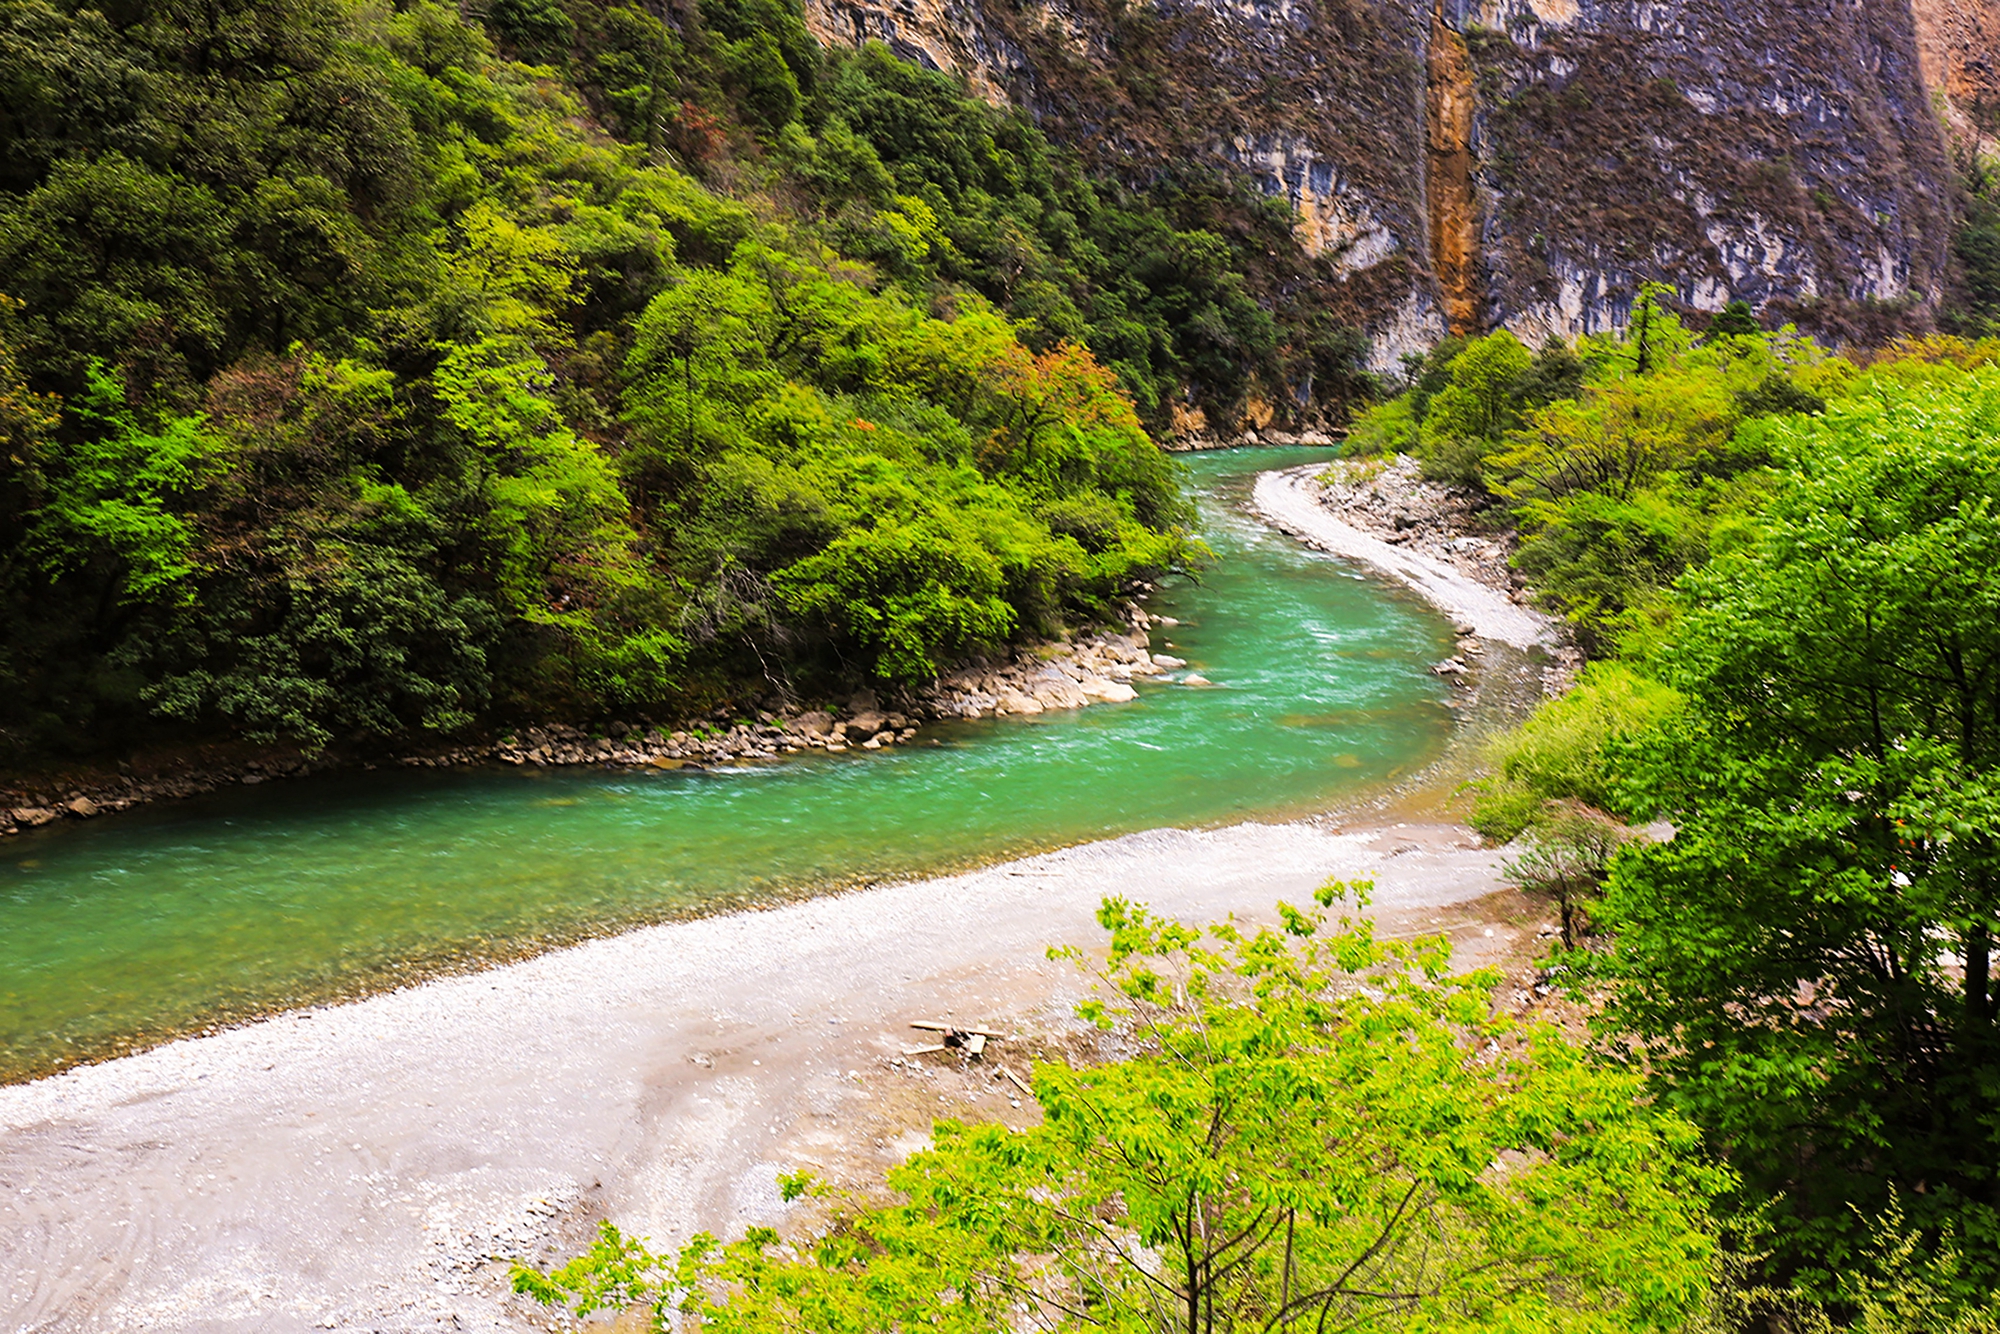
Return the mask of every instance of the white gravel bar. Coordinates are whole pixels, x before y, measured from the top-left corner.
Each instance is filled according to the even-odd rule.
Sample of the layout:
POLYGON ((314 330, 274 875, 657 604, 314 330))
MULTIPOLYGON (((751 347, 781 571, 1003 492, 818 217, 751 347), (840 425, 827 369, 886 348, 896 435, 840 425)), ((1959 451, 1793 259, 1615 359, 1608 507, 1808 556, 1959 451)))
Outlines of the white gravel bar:
POLYGON ((954 1013, 969 1023, 1060 1025, 1080 995, 1075 969, 1044 957, 1049 944, 1101 942, 1092 914, 1105 895, 1127 896, 1188 920, 1269 915, 1276 899, 1302 903, 1329 876, 1376 875, 1378 912, 1463 902, 1498 888, 1498 857, 1447 825, 1337 834, 1308 824, 1250 825, 1212 831, 1155 830, 957 875, 646 929, 349 1004, 294 1013, 0 1091, 0 1329, 11 1331, 523 1330, 547 1327, 505 1289, 507 1260, 578 1248, 585 1220, 604 1216, 664 1243, 782 1216, 773 1176, 805 1145, 830 1143, 890 1096, 908 1019, 954 1013))
POLYGON ((1520 605, 1440 559, 1388 543, 1343 520, 1320 502, 1318 477, 1325 464, 1261 472, 1253 489, 1253 508, 1271 524, 1313 548, 1365 564, 1396 579, 1481 636, 1524 649, 1558 645, 1558 625, 1552 618, 1520 605))

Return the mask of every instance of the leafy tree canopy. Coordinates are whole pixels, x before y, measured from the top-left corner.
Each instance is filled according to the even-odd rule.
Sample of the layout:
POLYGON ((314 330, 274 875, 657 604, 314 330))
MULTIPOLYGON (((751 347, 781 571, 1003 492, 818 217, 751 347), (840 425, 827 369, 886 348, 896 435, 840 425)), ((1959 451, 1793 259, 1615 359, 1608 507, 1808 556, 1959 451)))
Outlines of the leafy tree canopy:
POLYGON ((1986 369, 1937 376, 1908 365, 1874 377, 1818 417, 1792 417, 1768 435, 1780 478, 1758 540, 1684 577, 1675 640, 1661 660, 1687 711, 1630 764, 1635 791, 1678 826, 1673 842, 1633 852, 1615 866, 1603 907, 1617 943, 1600 971, 1610 988, 1607 1020, 1639 1036, 1663 1094, 1726 1145, 1754 1188, 1776 1198, 1789 1263, 1824 1273, 1852 1261, 1862 1244, 1859 1220, 1899 1201, 1929 1236, 1956 1237, 1968 1261, 1965 1288, 1996 1282, 1991 1259, 2000 1253, 1994 1166, 2000 1155, 2000 1063, 1990 959, 2000 908, 1993 778, 2000 753, 2000 633, 1993 576, 2000 543, 2000 373, 1986 369))
POLYGON ((1100 912, 1111 950, 1086 1018, 1124 1030, 1137 1055, 1086 1069, 1039 1063, 1033 1082, 1046 1119, 1029 1131, 941 1122, 933 1145, 890 1175, 894 1205, 838 1205, 832 1228, 790 1245, 764 1227, 729 1245, 697 1236, 678 1257, 658 1256, 608 1225, 594 1250, 552 1273, 517 1268, 518 1289, 578 1311, 643 1304, 664 1330, 676 1309, 704 1330, 874 1331, 895 1328, 1165 1331, 1374 1330, 1672 1330, 1703 1311, 1718 1250, 1706 1203, 1730 1178, 1699 1158, 1690 1125, 1637 1099, 1632 1077, 1594 1065, 1553 1031, 1495 1020, 1490 976, 1450 977, 1445 942, 1387 943, 1347 916, 1325 935, 1323 913, 1280 906, 1284 930, 1190 929, 1113 899, 1100 912))

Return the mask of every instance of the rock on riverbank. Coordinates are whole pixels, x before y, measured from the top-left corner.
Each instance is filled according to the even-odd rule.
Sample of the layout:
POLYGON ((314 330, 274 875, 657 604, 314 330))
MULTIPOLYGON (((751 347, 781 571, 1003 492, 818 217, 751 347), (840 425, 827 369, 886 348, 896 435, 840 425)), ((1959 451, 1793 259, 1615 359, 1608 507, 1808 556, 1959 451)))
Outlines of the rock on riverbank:
MULTIPOLYGON (((1126 625, 1075 640, 1031 646, 1002 661, 980 660, 947 673, 930 685, 885 702, 870 690, 821 708, 725 709, 710 718, 667 725, 618 722, 594 730, 557 722, 521 729, 495 741, 459 746, 383 762, 413 767, 447 767, 493 762, 515 765, 613 765, 669 768, 772 759, 808 751, 878 750, 912 741, 926 721, 1032 714, 1135 699, 1132 682, 1183 665, 1176 659, 1155 660, 1147 639, 1153 619, 1135 602, 1126 604, 1126 625)), ((161 774, 79 774, 31 788, 0 789, 0 836, 126 809, 148 801, 183 798, 237 783, 249 785, 341 767, 379 768, 334 758, 272 752, 257 757, 207 756, 161 774)))

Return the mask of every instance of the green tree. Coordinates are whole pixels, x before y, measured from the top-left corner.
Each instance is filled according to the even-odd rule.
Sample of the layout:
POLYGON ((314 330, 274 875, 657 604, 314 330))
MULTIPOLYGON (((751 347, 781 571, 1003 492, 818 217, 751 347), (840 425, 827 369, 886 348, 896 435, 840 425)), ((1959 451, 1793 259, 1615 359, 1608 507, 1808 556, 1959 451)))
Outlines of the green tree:
POLYGON ((81 428, 74 436, 58 434, 39 452, 40 502, 31 515, 24 545, 50 578, 97 570, 112 598, 121 604, 172 599, 194 569, 190 556, 194 536, 184 508, 212 450, 212 440, 200 416, 171 416, 150 424, 128 405, 121 381, 96 364, 88 372, 89 390, 75 408, 81 428))
POLYGON ((1762 335, 1763 331, 1747 301, 1740 299, 1733 299, 1712 319, 1704 336, 1708 342, 1730 337, 1756 338, 1762 335))
POLYGON ((1419 450, 1427 475, 1463 485, 1478 481, 1483 457, 1515 423, 1514 386, 1532 366, 1532 356, 1513 334, 1503 329, 1470 343, 1451 361, 1449 382, 1429 399, 1423 418, 1419 450))
POLYGON ((1703 1304, 1717 1251, 1705 1202, 1728 1178, 1692 1153, 1693 1128, 1641 1101, 1631 1077, 1595 1065, 1549 1029, 1512 1027, 1492 1014, 1492 976, 1449 977, 1443 940, 1388 944, 1348 917, 1323 937, 1324 914, 1280 906, 1284 933, 1225 924, 1194 930, 1109 899, 1098 917, 1112 938, 1098 993, 1082 1014, 1108 1027, 1121 1024, 1136 1056, 1084 1069, 1038 1063, 1033 1084, 1046 1118, 1031 1130, 940 1123, 933 1146, 890 1175, 901 1204, 845 1211, 830 1232, 787 1248, 766 1228, 728 1247, 697 1236, 677 1260, 654 1255, 608 1226, 594 1251, 551 1274, 516 1268, 518 1289, 580 1311, 643 1302, 663 1330, 675 1305, 707 1331, 810 1329, 826 1334, 923 1327, 986 1334, 1017 1328, 1204 1334, 1289 1330, 1675 1330, 1703 1304))
POLYGON ((1855 1262, 1864 1236, 1859 1216, 1882 1213, 1895 1191, 1927 1238, 1954 1235, 1965 1252, 1967 1290, 2000 1280, 2000 1055, 1990 963, 2000 902, 2000 404, 2000 374, 1989 369, 1916 384, 1886 382, 1815 417, 1789 417, 1774 432, 1784 478, 1758 542, 1690 574, 1667 672, 1688 710, 1640 766, 1653 805, 1678 825, 1672 842, 1628 853, 1615 867, 1601 910, 1617 941, 1600 974, 1610 987, 1606 1022, 1636 1036, 1663 1095, 1729 1150, 1753 1189, 1774 1200, 1787 1264, 1822 1274, 1855 1262))

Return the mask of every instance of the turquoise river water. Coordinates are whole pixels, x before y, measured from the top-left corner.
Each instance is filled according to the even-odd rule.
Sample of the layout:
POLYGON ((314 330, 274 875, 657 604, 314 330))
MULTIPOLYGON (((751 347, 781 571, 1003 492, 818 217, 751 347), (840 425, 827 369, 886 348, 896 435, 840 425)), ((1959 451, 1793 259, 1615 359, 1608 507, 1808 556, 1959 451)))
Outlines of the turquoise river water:
POLYGON ((229 1019, 345 995, 607 929, 839 885, 927 872, 1163 825, 1195 826, 1306 813, 1419 768, 1437 753, 1451 725, 1443 686, 1425 667, 1450 651, 1450 627, 1422 605, 1260 526, 1241 509, 1256 470, 1325 458, 1326 451, 1260 449, 1194 455, 1189 475, 1217 561, 1199 584, 1169 580, 1150 608, 1183 621, 1154 639, 1216 682, 1209 688, 1147 682, 1134 703, 1043 716, 928 727, 910 747, 689 772, 586 769, 363 772, 274 783, 19 836, 0 846, 0 1080, 17 1080, 229 1019))

